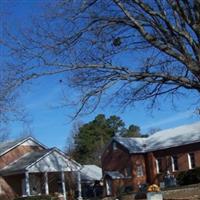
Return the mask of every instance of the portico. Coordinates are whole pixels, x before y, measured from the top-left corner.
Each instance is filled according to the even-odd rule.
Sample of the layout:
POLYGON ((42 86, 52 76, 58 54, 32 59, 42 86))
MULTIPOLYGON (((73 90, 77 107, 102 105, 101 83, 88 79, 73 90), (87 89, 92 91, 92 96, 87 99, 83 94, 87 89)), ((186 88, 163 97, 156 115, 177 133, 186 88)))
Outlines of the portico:
POLYGON ((45 194, 47 195, 57 193, 62 196, 63 200, 67 200, 67 191, 66 184, 69 174, 72 174, 76 176, 76 181, 78 192, 78 199, 82 199, 81 192, 81 186, 80 165, 74 161, 70 159, 63 153, 59 149, 53 148, 55 149, 51 149, 38 152, 33 152, 29 153, 21 158, 16 163, 12 163, 0 172, 3 172, 4 176, 10 176, 18 174, 22 174, 21 185, 22 189, 21 196, 25 196, 40 195, 45 194))

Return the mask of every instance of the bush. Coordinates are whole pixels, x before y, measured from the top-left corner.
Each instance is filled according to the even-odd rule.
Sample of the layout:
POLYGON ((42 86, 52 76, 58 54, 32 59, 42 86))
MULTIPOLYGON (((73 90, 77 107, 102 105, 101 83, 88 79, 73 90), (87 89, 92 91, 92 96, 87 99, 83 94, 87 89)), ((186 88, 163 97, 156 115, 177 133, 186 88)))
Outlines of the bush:
POLYGON ((177 183, 180 185, 186 185, 200 183, 200 168, 196 168, 188 171, 180 172, 177 177, 177 183))
POLYGON ((116 195, 117 199, 121 200, 124 193, 125 187, 123 186, 119 186, 116 191, 116 192, 117 197, 116 195))
POLYGON ((16 198, 15 200, 58 200, 58 198, 57 197, 53 197, 48 195, 40 195, 42 196, 37 196, 23 197, 16 198))
POLYGON ((124 192, 125 194, 129 194, 133 192, 133 186, 131 184, 130 186, 126 186, 124 189, 124 192))

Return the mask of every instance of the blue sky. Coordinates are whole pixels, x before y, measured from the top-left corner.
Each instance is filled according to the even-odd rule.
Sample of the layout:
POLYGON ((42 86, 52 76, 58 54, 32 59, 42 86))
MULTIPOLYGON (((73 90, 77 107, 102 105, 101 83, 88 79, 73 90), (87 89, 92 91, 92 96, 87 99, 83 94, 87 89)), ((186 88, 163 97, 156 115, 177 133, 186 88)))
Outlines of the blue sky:
MULTIPOLYGON (((71 132, 74 121, 72 123, 69 117, 73 113, 74 109, 70 107, 55 108, 61 100, 62 89, 59 85, 57 77, 45 77, 33 82, 23 94, 22 92, 21 101, 32 121, 30 125, 34 135, 36 137, 43 143, 49 146, 56 146, 63 149, 71 132)), ((188 124, 199 120, 199 117, 194 112, 195 105, 190 106, 193 101, 193 96, 178 99, 178 108, 174 110, 167 100, 163 100, 157 109, 151 112, 145 108, 143 103, 138 103, 135 107, 129 108, 122 113, 116 108, 109 107, 100 108, 94 113, 77 119, 83 122, 87 122, 93 119, 98 113, 103 113, 107 116, 114 115, 118 115, 123 119, 127 126, 131 124, 135 124, 141 127, 142 133, 146 133, 151 128, 160 128, 162 129, 174 127, 183 124, 188 124)), ((12 24, 14 28, 18 26, 19 23, 29 23, 28 18, 29 15, 39 13, 40 11, 40 0, 31 1, 33 0, 1 0, 0 5, 0 11, 4 10, 10 13, 9 17, 6 19, 8 23, 12 24)), ((11 123, 11 137, 17 137, 22 131, 22 123, 11 123)), ((69 94, 73 96, 74 92, 69 87, 69 94)), ((134 62, 127 59, 126 62, 134 62)))

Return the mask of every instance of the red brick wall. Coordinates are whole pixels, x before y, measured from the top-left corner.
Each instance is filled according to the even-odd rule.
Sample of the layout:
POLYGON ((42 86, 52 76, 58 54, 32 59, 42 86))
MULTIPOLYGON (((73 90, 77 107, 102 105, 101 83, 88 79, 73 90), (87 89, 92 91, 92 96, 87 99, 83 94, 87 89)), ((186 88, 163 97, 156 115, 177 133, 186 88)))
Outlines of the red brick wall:
POLYGON ((6 182, 12 189, 14 195, 17 196, 19 195, 20 197, 22 194, 22 180, 24 177, 24 175, 22 174, 18 175, 15 175, 4 177, 4 179, 6 182))
POLYGON ((132 184, 134 188, 134 190, 138 190, 138 186, 141 184, 147 183, 146 182, 146 173, 145 158, 143 154, 132 154, 131 156, 132 172, 132 184), (138 166, 142 166, 143 172, 143 176, 138 176, 137 173, 137 167, 140 167, 138 166))
POLYGON ((122 172, 120 173, 124 173, 124 168, 129 165, 131 165, 131 158, 128 152, 125 148, 118 144, 117 145, 117 150, 113 150, 112 147, 112 143, 107 149, 102 156, 102 167, 103 171, 114 171, 116 170, 122 172))
POLYGON ((16 197, 18 196, 16 191, 14 190, 19 190, 19 188, 17 187, 21 186, 21 181, 19 177, 14 177, 14 175, 12 179, 11 177, 7 179, 2 177, 0 177, 0 188, 1 186, 0 200, 12 200, 16 197))
POLYGON ((116 192, 122 184, 123 182, 123 186, 132 186, 134 190, 138 190, 138 185, 146 182, 146 176, 145 161, 144 156, 145 155, 141 154, 130 155, 128 151, 124 147, 119 144, 117 144, 117 149, 113 151, 112 144, 109 145, 109 146, 102 156, 102 168, 103 172, 106 171, 118 171, 123 174, 125 175, 125 168, 130 167, 132 176, 131 178, 127 178, 123 180, 114 180, 112 181, 113 185, 113 194, 116 194, 116 192), (141 165, 143 169, 144 176, 138 177, 137 176, 136 172, 137 166, 141 165))
POLYGON ((135 189, 138 189, 138 184, 147 183, 152 184, 154 183, 159 184, 160 181, 163 181, 163 177, 167 170, 172 171, 171 164, 171 155, 178 155, 178 160, 179 170, 173 174, 176 176, 179 171, 185 171, 189 169, 188 163, 188 159, 187 154, 194 151, 195 155, 196 167, 200 167, 200 143, 194 143, 196 144, 184 145, 180 147, 175 147, 163 150, 160 150, 143 154, 129 154, 128 150, 119 144, 117 144, 117 150, 112 150, 112 144, 109 145, 107 149, 102 156, 102 167, 103 171, 118 171, 124 174, 124 170, 127 166, 131 166, 132 172, 132 179, 128 179, 121 181, 117 180, 113 181, 113 191, 115 192, 117 187, 123 183, 124 186, 130 184, 130 180, 132 185, 135 189), (162 163, 163 173, 158 174, 156 168, 156 158, 162 158, 162 163), (135 171, 140 164, 143 168, 144 176, 138 178, 135 171))
POLYGON ((39 151, 42 150, 42 147, 38 146, 26 146, 20 145, 18 146, 5 154, 0 157, 0 169, 1 169, 7 165, 18 159, 25 154, 29 152, 35 151, 39 151))
POLYGON ((156 164, 156 160, 153 153, 152 152, 148 152, 150 153, 145 154, 145 158, 146 172, 146 182, 150 184, 155 183, 157 184, 157 179, 156 164))
POLYGON ((168 169, 171 173, 172 172, 171 161, 171 156, 176 155, 178 158, 178 162, 179 170, 172 173, 176 176, 180 171, 185 171, 189 170, 188 159, 188 158, 187 154, 192 152, 196 155, 195 156, 196 167, 200 167, 200 143, 194 143, 196 144, 184 145, 180 147, 175 147, 163 150, 159 150, 154 152, 152 152, 153 156, 152 159, 154 163, 150 173, 154 175, 154 176, 150 178, 150 183, 157 183, 162 180, 165 173, 168 169), (161 173, 158 175, 156 171, 156 167, 155 160, 157 158, 162 158, 162 163, 163 173, 161 173))

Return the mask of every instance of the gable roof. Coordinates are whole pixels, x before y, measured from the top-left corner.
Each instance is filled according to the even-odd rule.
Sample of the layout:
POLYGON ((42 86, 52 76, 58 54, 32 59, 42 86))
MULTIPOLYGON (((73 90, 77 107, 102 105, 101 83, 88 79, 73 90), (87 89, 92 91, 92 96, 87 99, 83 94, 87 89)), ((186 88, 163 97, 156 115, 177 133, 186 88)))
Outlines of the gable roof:
POLYGON ((114 137, 113 140, 125 147, 125 148, 129 150, 130 153, 139 153, 144 152, 145 149, 144 149, 146 138, 132 138, 118 137, 114 137))
POLYGON ((175 147, 183 145, 191 144, 196 142, 200 142, 200 122, 197 122, 189 125, 185 125, 174 128, 163 130, 155 133, 147 138, 132 138, 114 137, 111 142, 115 141, 123 146, 130 151, 128 152, 131 153, 143 153, 157 150, 166 149, 171 147, 175 147))
POLYGON ((26 154, 7 166, 1 170, 0 169, 0 174, 5 175, 9 175, 16 174, 27 171, 34 172, 35 169, 38 172, 48 171, 47 168, 51 168, 53 164, 53 166, 52 170, 55 171, 59 168, 58 171, 62 170, 61 169, 61 167, 64 171, 68 170, 66 169, 66 165, 68 168, 71 167, 70 169, 71 171, 78 170, 80 166, 77 163, 72 160, 70 160, 62 154, 61 155, 60 151, 55 148, 51 148, 53 149, 45 149, 41 151, 37 152, 31 152, 26 154), (60 163, 60 157, 66 161, 67 159, 67 162, 60 163), (41 160, 45 162, 45 166, 44 163, 40 164, 41 160), (54 154, 57 153, 56 155, 54 154))
POLYGON ((95 165, 83 165, 80 171, 81 171, 81 179, 86 181, 101 180, 102 178, 102 169, 99 167, 95 165))
POLYGON ((37 152, 32 152, 28 153, 21 157, 17 160, 7 166, 1 170, 0 169, 0 174, 5 175, 9 174, 13 174, 21 172, 24 172, 26 168, 27 167, 33 163, 35 162, 46 154, 52 150, 50 149, 45 149, 45 150, 37 152))
POLYGON ((13 141, 9 141, 1 143, 0 144, 0 156, 1 156, 13 149, 18 146, 29 140, 33 141, 34 142, 45 149, 47 148, 47 147, 39 142, 39 141, 32 137, 25 137, 27 138, 18 139, 13 141))
POLYGON ((168 148, 173 147, 190 144, 198 142, 200 142, 200 122, 197 122, 189 125, 185 125, 174 128, 169 129, 160 131, 152 135, 148 138, 147 139, 147 145, 148 151, 153 150, 160 149, 164 149, 168 148))

